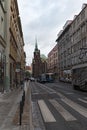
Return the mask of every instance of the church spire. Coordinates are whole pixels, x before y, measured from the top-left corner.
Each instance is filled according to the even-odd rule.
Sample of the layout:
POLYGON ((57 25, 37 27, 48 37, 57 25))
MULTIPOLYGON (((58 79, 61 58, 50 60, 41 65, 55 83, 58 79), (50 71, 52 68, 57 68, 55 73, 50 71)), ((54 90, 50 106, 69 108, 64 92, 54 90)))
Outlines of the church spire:
POLYGON ((36 37, 35 42, 35 51, 37 51, 38 50, 37 39, 36 37))

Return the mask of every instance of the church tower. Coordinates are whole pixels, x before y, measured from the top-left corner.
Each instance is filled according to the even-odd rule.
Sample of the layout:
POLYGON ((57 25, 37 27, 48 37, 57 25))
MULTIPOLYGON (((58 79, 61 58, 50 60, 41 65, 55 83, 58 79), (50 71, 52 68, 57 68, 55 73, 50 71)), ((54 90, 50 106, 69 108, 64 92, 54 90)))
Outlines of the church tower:
POLYGON ((32 63, 32 75, 34 78, 38 78, 42 71, 41 66, 42 65, 40 55, 40 50, 38 49, 37 40, 36 38, 35 44, 34 57, 32 63))

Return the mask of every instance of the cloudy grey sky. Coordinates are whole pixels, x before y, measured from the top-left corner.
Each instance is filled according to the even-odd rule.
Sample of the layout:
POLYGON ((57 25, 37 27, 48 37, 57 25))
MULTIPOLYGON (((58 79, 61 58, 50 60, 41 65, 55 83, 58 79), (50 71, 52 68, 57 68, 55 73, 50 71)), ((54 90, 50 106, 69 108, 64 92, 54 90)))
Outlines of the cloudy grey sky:
POLYGON ((55 40, 57 39, 57 35, 58 33, 62 28, 67 20, 72 20, 74 16, 75 15, 76 15, 81 11, 82 5, 83 3, 87 3, 87 0, 18 0, 19 8, 20 15, 22 24, 22 28, 24 36, 25 48, 24 48, 26 53, 27 59, 26 57, 27 64, 29 64, 30 65, 32 61, 34 49, 35 47, 35 37, 37 37, 38 46, 39 50, 40 48, 41 54, 45 54, 47 57, 47 55, 49 52, 56 44, 55 40))

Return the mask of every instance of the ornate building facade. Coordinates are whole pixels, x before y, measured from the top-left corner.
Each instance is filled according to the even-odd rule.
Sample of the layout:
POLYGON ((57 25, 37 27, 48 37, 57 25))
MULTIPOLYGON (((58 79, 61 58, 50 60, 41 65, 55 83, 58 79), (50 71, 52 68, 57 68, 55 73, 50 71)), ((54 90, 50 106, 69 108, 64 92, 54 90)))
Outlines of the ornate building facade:
POLYGON ((25 61, 26 55, 24 51, 24 42, 22 29, 20 17, 19 13, 18 2, 17 0, 0 0, 0 27, 1 25, 0 34, 0 77, 0 92, 3 88, 3 92, 4 90, 8 91, 13 88, 16 87, 16 83, 20 83, 20 82, 23 78, 23 73, 25 69, 25 61))
POLYGON ((4 82, 6 74, 6 58, 5 51, 6 47, 5 34, 5 24, 6 16, 5 18, 6 13, 5 6, 6 2, 1 0, 0 1, 0 91, 3 91, 4 89, 4 82))
MULTIPOLYGON (((73 69, 77 69, 74 71, 77 71, 77 70, 82 68, 87 67, 87 34, 86 36, 87 32, 87 4, 83 4, 82 7, 82 8, 79 14, 74 16, 74 19, 72 20, 67 21, 63 28, 64 29, 60 31, 62 32, 58 34, 58 37, 56 41, 58 45, 58 49, 59 65, 59 73, 60 79, 64 80, 65 81, 68 77, 68 80, 72 81, 73 76, 72 71, 73 73, 73 69)), ((78 81, 77 81, 79 84, 79 79, 83 78, 83 79, 87 78, 83 72, 84 72, 84 68, 82 72, 82 73, 80 73, 80 76, 75 76, 78 77, 78 81), (81 76, 81 74, 83 74, 83 76, 81 76)), ((77 72, 79 73, 80 71, 77 72)))

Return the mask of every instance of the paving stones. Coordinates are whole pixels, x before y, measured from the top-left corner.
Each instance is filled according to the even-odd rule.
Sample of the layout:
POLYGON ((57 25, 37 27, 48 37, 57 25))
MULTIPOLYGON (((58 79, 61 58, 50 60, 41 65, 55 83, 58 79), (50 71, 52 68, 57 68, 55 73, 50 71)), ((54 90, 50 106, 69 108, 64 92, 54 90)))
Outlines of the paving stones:
POLYGON ((22 117, 22 124, 20 127, 19 122, 19 104, 22 98, 23 92, 23 90, 19 89, 14 90, 8 93, 0 94, 0 130, 33 130, 33 129, 29 127, 32 125, 32 121, 30 121, 30 116, 32 116, 30 110, 31 105, 30 104, 31 99, 30 98, 29 82, 27 82, 26 84, 25 82, 25 86, 24 88, 26 95, 25 101, 24 110, 22 117))

